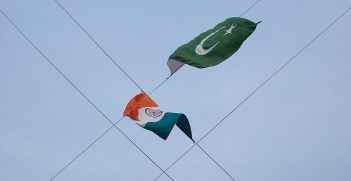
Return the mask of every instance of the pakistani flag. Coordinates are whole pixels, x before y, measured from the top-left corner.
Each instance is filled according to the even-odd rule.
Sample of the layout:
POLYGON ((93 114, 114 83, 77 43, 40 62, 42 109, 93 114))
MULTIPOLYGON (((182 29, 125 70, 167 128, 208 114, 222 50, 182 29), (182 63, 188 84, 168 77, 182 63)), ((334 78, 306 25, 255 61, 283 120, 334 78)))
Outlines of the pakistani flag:
POLYGON ((213 28, 201 34, 188 43, 183 45, 176 50, 169 58, 167 63, 171 71, 171 75, 173 74, 185 64, 187 64, 199 68, 204 68, 217 65, 227 59, 237 51, 245 40, 254 32, 258 23, 255 23, 247 19, 242 18, 238 17, 232 17, 220 23, 213 28))
POLYGON ((161 110, 158 106, 146 93, 142 92, 132 98, 129 102, 126 107, 123 115, 131 118, 135 123, 144 128, 153 132, 163 139, 166 140, 175 125, 180 129, 193 141, 192 137, 191 128, 189 122, 187 118, 184 114, 167 112, 161 110))

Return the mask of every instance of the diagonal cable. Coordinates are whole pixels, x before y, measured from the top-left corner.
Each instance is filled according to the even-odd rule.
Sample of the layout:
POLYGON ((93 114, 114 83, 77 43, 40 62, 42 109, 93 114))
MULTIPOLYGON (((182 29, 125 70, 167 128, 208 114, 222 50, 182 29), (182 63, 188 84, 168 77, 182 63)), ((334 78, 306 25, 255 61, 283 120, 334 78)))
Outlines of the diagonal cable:
MULTIPOLYGON (((70 85, 74 87, 74 89, 78 91, 85 99, 92 106, 104 117, 127 139, 141 152, 156 166, 172 180, 174 180, 166 173, 165 173, 163 169, 153 160, 135 143, 119 128, 113 123, 109 117, 97 107, 95 103, 90 100, 71 80, 51 61, 33 42, 29 39, 9 17, 3 12, 1 8, 0 7, 0 11, 3 15, 18 31, 27 41, 29 43, 36 49, 41 56, 43 56, 46 61, 63 77, 70 85)), ((58 174, 53 177, 50 180, 54 179, 58 174)), ((123 119, 123 117, 119 120, 119 121, 123 119)), ((90 147, 94 144, 92 144, 88 147, 90 147)), ((106 132, 104 135, 108 132, 106 130, 106 132)))
POLYGON ((223 172, 229 177, 230 177, 231 180, 235 181, 235 180, 232 175, 228 174, 230 173, 226 171, 217 161, 204 150, 197 142, 194 143, 210 158, 223 172))
MULTIPOLYGON (((197 144, 200 142, 207 136, 216 128, 227 118, 244 103, 262 87, 268 82, 285 67, 291 62, 301 53, 306 49, 316 40, 322 35, 340 19, 351 9, 351 5, 350 7, 344 11, 343 11, 341 15, 340 15, 325 28, 316 36, 310 41, 299 51, 294 55, 285 63, 262 83, 252 92, 241 102, 223 118, 214 126, 199 139, 200 140, 195 143, 197 144)), ((179 157, 165 170, 166 172, 172 167, 182 158, 191 150, 196 146, 194 145, 187 150, 179 157)), ((158 176, 154 179, 156 180, 161 177, 163 173, 158 176)))
MULTIPOLYGON (((50 179, 50 181, 52 180, 60 174, 67 168, 75 161, 87 151, 96 143, 102 138, 114 127, 124 118, 126 117, 124 116, 117 121, 117 122, 112 124, 106 131, 101 134, 90 144, 84 149, 76 156, 70 161, 60 170, 50 179)), ((149 96, 159 87, 167 80, 170 78, 168 77, 163 81, 154 89, 150 92, 149 96)), ((145 97, 131 109, 130 110, 128 113, 135 109, 139 104, 143 102, 146 97, 145 97)), ((149 156, 148 158, 150 159, 149 156)), ((173 180, 172 177, 171 179, 173 180)))
MULTIPOLYGON (((68 15, 82 30, 98 47, 114 64, 126 74, 131 81, 133 81, 136 86, 142 91, 143 91, 141 87, 131 78, 130 77, 112 58, 97 42, 86 30, 66 9, 65 7, 56 0, 54 0, 61 8, 62 10, 68 14, 68 15)), ((59 172, 55 174, 54 178, 57 176, 87 151, 97 142, 103 137, 125 117, 123 117, 120 119, 99 136, 76 156, 63 167, 59 172)), ((201 147, 198 145, 203 152, 222 170, 233 180, 234 180, 232 176, 216 161, 201 147)), ((159 88, 166 82, 167 82, 172 75, 165 79, 160 83, 148 94, 149 96, 153 93, 159 88)), ((242 16, 252 8, 259 2, 262 0, 257 0, 248 8, 240 15, 240 17, 242 16)), ((136 106, 135 107, 130 110, 133 110, 136 106)))
POLYGON ((113 64, 125 74, 134 84, 136 86, 142 91, 144 91, 143 90, 137 82, 129 75, 126 72, 105 50, 96 40, 92 37, 80 23, 66 10, 63 5, 56 0, 54 0, 61 9, 77 24, 80 28, 92 41, 108 58, 113 64))
POLYGON ((257 5, 255 4, 257 4, 262 0, 258 0, 256 1, 242 13, 239 17, 241 17, 249 11, 255 6, 257 5))
MULTIPOLYGON (((114 127, 119 131, 137 148, 154 163, 157 167, 163 171, 143 150, 139 147, 123 132, 117 127, 116 128, 116 124, 120 122, 124 117, 120 118, 116 123, 113 123, 101 110, 76 87, 53 63, 43 54, 25 34, 14 24, 4 12, 0 9, 1 12, 5 17, 24 37, 50 64, 83 96, 93 107, 109 121, 112 125, 109 129, 108 129, 96 139, 87 147, 75 157, 64 167, 53 177, 49 180, 52 180, 77 159, 99 140, 108 132, 114 127)), ((97 43, 97 42, 83 27, 57 0, 54 0, 72 19, 94 43, 126 76, 142 91, 144 90, 126 73, 102 47, 102 46, 97 43)), ((206 154, 212 160, 229 176, 234 180, 207 152, 201 147, 198 145, 206 154)), ((155 88, 151 91, 150 95, 154 92, 166 82, 170 77, 170 76, 164 80, 155 88)), ((261 0, 257 0, 253 5, 248 8, 245 12, 240 15, 240 17, 244 14, 261 0)), ((167 173, 165 173, 169 178, 173 180, 167 173)))

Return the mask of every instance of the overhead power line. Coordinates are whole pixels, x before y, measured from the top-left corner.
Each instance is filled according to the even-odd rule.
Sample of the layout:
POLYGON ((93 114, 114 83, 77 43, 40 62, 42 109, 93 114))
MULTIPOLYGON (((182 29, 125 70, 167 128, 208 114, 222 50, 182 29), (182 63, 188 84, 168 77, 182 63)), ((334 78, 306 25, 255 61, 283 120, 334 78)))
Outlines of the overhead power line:
MULTIPOLYGON (((252 96, 268 82, 283 69, 290 63, 300 54, 306 49, 322 35, 329 29, 340 19, 351 9, 351 5, 350 7, 344 11, 333 21, 317 35, 310 41, 300 50, 295 54, 277 70, 272 74, 264 81, 253 91, 243 100, 213 127, 200 138, 197 142, 197 144, 200 142, 207 136, 225 120, 235 111, 252 96)), ((172 167, 181 159, 191 150, 196 146, 194 145, 187 150, 179 157, 165 170, 166 172, 172 167)), ((159 178, 164 174, 162 172, 160 175, 155 178, 156 181, 159 178)))
MULTIPOLYGON (((64 78, 74 89, 78 91, 80 95, 82 95, 85 99, 92 106, 104 117, 126 138, 141 152, 156 166, 162 171, 164 172, 164 170, 153 160, 135 143, 119 128, 115 125, 107 115, 96 106, 96 104, 91 101, 74 83, 53 63, 36 45, 25 35, 23 31, 21 31, 17 25, 5 14, 1 8, 0 7, 0 11, 5 18, 15 27, 18 31, 27 41, 29 43, 36 49, 41 56, 43 56, 46 61, 64 78)), ((50 179, 51 180, 52 180, 64 170, 67 166, 50 179)), ((173 180, 166 172, 165 174, 172 180, 173 180)), ((94 144, 92 144, 88 146, 90 147, 94 144)), ((122 119, 124 118, 122 117, 118 122, 122 119)), ((94 143, 97 141, 95 139, 94 143)), ((105 135, 108 131, 106 131, 105 135)), ((71 163, 67 164, 70 165, 71 163)))

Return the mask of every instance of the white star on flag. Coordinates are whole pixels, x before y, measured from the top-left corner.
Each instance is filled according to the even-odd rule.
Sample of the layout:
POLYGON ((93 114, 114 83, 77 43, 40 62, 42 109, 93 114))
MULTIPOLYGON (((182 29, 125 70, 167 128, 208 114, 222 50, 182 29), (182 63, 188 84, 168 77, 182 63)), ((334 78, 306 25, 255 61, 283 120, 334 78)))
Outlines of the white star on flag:
POLYGON ((233 29, 237 26, 236 25, 234 26, 233 27, 233 23, 230 28, 226 30, 226 33, 222 36, 228 35, 226 34, 231 34, 233 29))

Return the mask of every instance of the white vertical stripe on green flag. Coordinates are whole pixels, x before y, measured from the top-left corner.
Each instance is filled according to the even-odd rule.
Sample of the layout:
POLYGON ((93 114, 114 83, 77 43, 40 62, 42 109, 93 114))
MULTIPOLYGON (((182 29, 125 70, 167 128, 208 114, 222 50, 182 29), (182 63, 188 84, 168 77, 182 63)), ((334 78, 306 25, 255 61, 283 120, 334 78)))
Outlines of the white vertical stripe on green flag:
POLYGON ((170 69, 172 75, 184 65, 182 64, 187 64, 199 68, 204 68, 217 65, 227 59, 231 56, 239 49, 242 44, 254 31, 258 23, 255 23, 247 19, 242 18, 238 17, 233 17, 225 20, 225 21, 218 24, 213 28, 207 31, 202 33, 196 37, 188 43, 181 46, 170 56, 167 63, 170 69))

